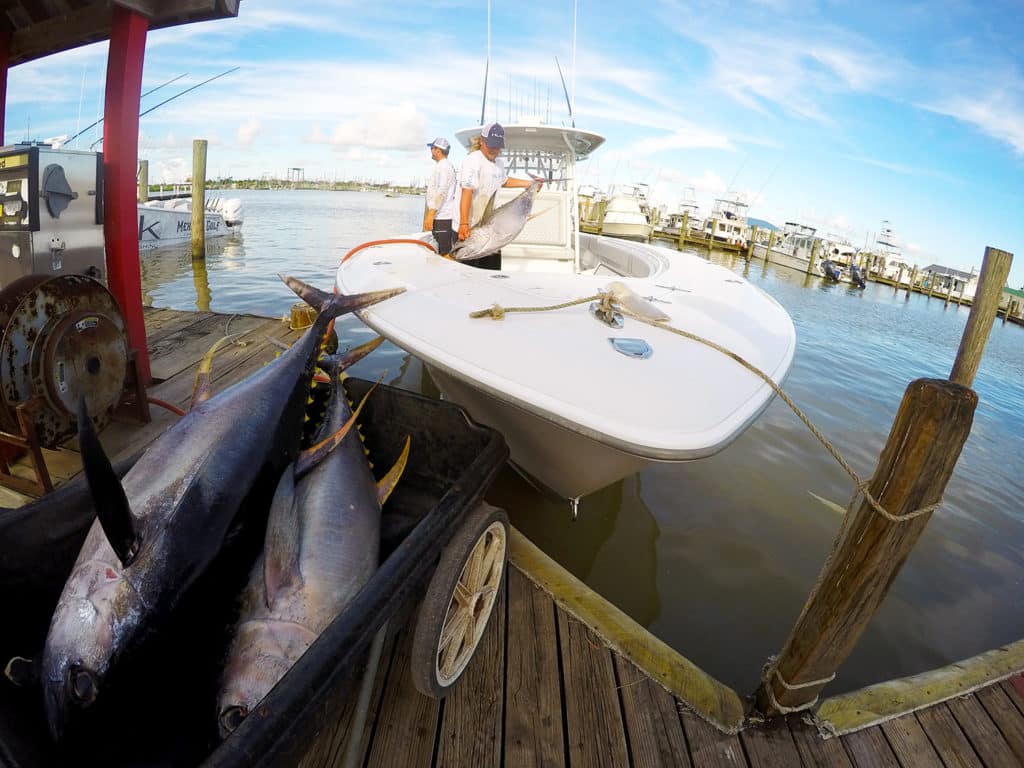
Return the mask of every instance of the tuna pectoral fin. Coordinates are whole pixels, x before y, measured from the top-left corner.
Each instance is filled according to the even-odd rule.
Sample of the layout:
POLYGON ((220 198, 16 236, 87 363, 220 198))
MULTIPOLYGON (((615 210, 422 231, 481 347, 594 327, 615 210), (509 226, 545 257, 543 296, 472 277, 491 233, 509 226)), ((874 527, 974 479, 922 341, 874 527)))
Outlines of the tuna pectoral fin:
POLYGON ((27 687, 38 682, 40 675, 40 670, 38 661, 19 656, 14 656, 9 660, 4 669, 4 675, 10 682, 19 687, 27 687))
POLYGON ((190 410, 209 399, 212 395, 212 361, 216 351, 233 337, 229 335, 223 337, 215 343, 203 357, 198 368, 195 376, 190 410))
POLYGON ((331 317, 363 309, 374 304, 405 292, 405 288, 397 288, 350 295, 329 293, 316 288, 294 277, 281 275, 281 279, 305 302, 316 309, 318 313, 328 312, 331 317))
POLYGON ((393 466, 377 483, 378 495, 378 502, 383 505, 394 489, 403 473, 407 463, 411 441, 407 435, 403 449, 399 457, 393 466))
POLYGON ((139 544, 134 518, 122 486, 99 440, 87 411, 85 400, 83 395, 78 402, 78 430, 79 446, 83 468, 100 524, 112 548, 124 567, 129 565, 137 553, 139 544))
POLYGON ((495 199, 496 199, 496 191, 489 199, 486 205, 482 216, 479 223, 488 222, 493 215, 495 199))
POLYGON ((296 479, 294 465, 289 465, 284 471, 276 489, 268 519, 264 550, 264 577, 265 593, 268 609, 276 593, 283 588, 298 584, 302 578, 299 569, 299 558, 300 524, 295 495, 295 487, 296 479))
POLYGON ((350 417, 338 431, 306 450, 301 452, 295 463, 295 477, 296 481, 306 474, 330 453, 350 432, 362 410, 367 400, 376 387, 376 383, 364 396, 350 417))

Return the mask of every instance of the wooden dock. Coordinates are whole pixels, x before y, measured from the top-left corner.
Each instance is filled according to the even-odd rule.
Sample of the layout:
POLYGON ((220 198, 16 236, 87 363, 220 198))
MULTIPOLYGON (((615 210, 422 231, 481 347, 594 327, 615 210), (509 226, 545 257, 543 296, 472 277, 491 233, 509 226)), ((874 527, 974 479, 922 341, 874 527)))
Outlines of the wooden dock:
MULTIPOLYGON (((452 694, 440 701, 424 697, 414 689, 409 672, 412 622, 391 628, 377 672, 368 717, 355 751, 360 766, 470 766, 474 768, 537 766, 859 766, 1024 766, 1024 678, 1019 673, 969 694, 838 737, 824 738, 797 714, 765 724, 747 724, 736 733, 722 732, 633 662, 658 645, 645 641, 643 630, 634 626, 630 639, 613 641, 591 629, 593 613, 580 607, 599 599, 566 574, 559 584, 537 573, 538 552, 513 530, 509 567, 494 615, 471 664, 452 694)), ((274 358, 277 349, 269 339, 292 340, 298 336, 281 320, 147 309, 146 320, 154 383, 149 396, 184 409, 190 400, 194 371, 201 357, 225 333, 246 332, 216 355, 213 371, 215 391, 241 379, 274 358)), ((111 456, 123 457, 148 444, 178 416, 155 406, 151 424, 114 423, 100 435, 111 456)), ((321 732, 300 764, 308 768, 342 766, 352 705, 339 712, 335 725, 321 732)), ((78 456, 72 449, 45 453, 56 483, 79 471, 78 456)), ((4 488, 2 502, 13 506, 21 496, 4 488)), ((553 573, 561 569, 548 561, 543 567, 553 573)))

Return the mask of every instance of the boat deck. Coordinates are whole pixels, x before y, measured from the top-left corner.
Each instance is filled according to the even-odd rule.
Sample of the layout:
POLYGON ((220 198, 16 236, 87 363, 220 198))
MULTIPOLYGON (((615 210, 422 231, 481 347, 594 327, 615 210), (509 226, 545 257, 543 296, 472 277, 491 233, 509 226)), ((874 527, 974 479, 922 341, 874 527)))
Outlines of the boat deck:
MULTIPOLYGON (((768 726, 749 727, 734 735, 725 735, 704 720, 568 612, 534 582, 518 555, 513 535, 510 568, 494 614, 474 658, 455 690, 443 702, 422 696, 413 687, 409 673, 412 624, 393 628, 384 645, 366 725, 359 739, 359 766, 574 766, 913 766, 1024 766, 1024 677, 1018 675, 968 695, 841 737, 825 739, 796 715, 768 726)), ((195 368, 204 352, 227 331, 248 333, 218 354, 214 366, 214 390, 239 380, 272 359, 277 350, 268 337, 289 341, 298 336, 283 321, 264 318, 146 309, 146 320, 154 384, 150 396, 185 409, 190 399, 195 368)), ((114 423, 100 435, 110 454, 124 457, 150 442, 177 417, 161 407, 153 407, 151 424, 114 423)), ((342 765, 351 708, 340 710, 334 727, 323 731, 300 764, 310 768, 342 765)), ((77 454, 71 449, 45 453, 55 483, 65 480, 80 469, 77 454)), ((23 504, 25 496, 0 488, 0 504, 23 504)))

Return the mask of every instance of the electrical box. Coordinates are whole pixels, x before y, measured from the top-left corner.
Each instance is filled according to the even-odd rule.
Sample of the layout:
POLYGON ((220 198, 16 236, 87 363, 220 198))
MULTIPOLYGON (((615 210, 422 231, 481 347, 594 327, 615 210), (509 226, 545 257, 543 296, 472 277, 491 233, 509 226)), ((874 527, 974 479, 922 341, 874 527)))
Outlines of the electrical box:
POLYGON ((48 145, 16 145, 0 147, 0 290, 26 275, 66 275, 79 274, 106 281, 102 199, 103 153, 52 148, 48 145))

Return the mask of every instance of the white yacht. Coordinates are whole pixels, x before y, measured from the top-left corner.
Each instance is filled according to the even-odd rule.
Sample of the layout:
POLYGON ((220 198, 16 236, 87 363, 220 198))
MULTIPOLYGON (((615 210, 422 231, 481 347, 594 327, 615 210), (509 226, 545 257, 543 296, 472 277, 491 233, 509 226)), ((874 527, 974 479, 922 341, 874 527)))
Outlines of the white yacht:
MULTIPOLYGON (((702 458, 722 450, 754 421, 775 395, 771 386, 726 355, 670 329, 688 332, 733 351, 780 384, 792 365, 796 342, 792 318, 775 300, 737 274, 701 258, 652 245, 581 233, 577 226, 576 163, 604 142, 600 135, 575 128, 523 123, 506 125, 504 157, 513 177, 536 174, 548 180, 533 202, 532 214, 517 237, 502 249, 501 271, 491 271, 436 256, 429 232, 401 242, 367 244, 350 250, 337 269, 337 288, 345 294, 403 285, 407 292, 358 313, 366 324, 422 361, 445 397, 463 406, 475 420, 499 429, 509 444, 513 466, 534 483, 573 501, 640 470, 650 462, 678 462, 702 458), (470 316, 488 308, 541 308, 579 302, 559 309, 470 316), (605 312, 596 295, 615 296, 616 311, 605 312)), ((458 131, 456 136, 467 148, 478 127, 458 131)), ((495 205, 513 198, 520 190, 502 188, 495 205)))
POLYGON ((688 188, 682 199, 679 203, 676 211, 668 214, 661 221, 658 228, 662 233, 678 237, 683 227, 687 227, 687 234, 699 237, 704 230, 704 222, 701 218, 693 186, 688 188))
POLYGON ((647 204, 644 185, 621 185, 613 187, 609 195, 601 226, 601 233, 608 236, 645 242, 650 239, 653 229, 646 210, 647 204))
POLYGON ((912 266, 905 260, 898 244, 898 240, 888 220, 883 220, 875 242, 875 247, 870 252, 871 258, 868 267, 869 274, 888 280, 909 283, 912 272, 912 266))

